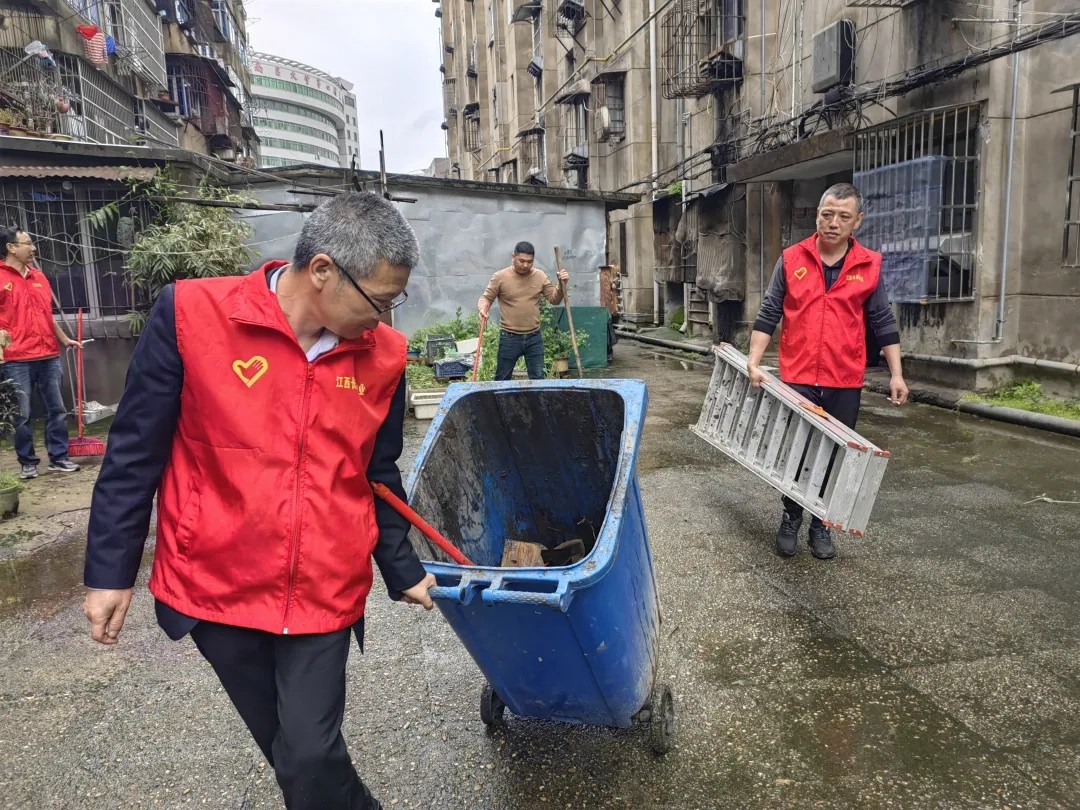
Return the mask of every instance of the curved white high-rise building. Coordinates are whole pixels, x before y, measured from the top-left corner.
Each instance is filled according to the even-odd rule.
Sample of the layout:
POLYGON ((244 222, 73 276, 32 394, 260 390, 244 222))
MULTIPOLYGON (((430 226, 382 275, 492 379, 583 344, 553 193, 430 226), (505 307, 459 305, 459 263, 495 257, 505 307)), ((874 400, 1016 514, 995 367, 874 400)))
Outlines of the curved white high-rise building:
POLYGON ((307 164, 348 167, 359 150, 356 100, 352 83, 300 62, 264 53, 254 53, 252 62, 254 109, 254 123, 261 142, 261 167, 276 167, 307 164))

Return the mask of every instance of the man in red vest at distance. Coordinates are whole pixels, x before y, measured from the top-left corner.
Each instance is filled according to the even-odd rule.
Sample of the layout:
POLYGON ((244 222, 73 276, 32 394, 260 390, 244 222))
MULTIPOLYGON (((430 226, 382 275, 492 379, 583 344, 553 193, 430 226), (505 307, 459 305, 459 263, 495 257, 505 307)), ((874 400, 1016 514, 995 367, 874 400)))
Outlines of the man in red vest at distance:
POLYGON ((54 319, 51 287, 48 278, 33 264, 37 250, 29 233, 17 227, 2 227, 0 237, 5 245, 5 257, 0 263, 0 328, 10 333, 11 344, 6 351, 2 372, 5 378, 13 381, 18 392, 19 412, 15 420, 14 446, 20 465, 20 479, 37 478, 40 460, 35 451, 33 429, 31 423, 31 399, 35 388, 39 390, 46 412, 45 443, 49 458, 48 471, 65 473, 78 471, 80 467, 69 459, 69 438, 66 421, 68 412, 61 393, 62 367, 60 357, 61 348, 75 348, 81 345, 66 335, 54 319))
MULTIPOLYGON (((752 385, 759 387, 764 376, 759 364, 778 324, 783 320, 779 359, 781 380, 850 428, 854 428, 859 411, 866 360, 866 324, 873 328, 891 371, 890 400, 896 406, 906 403, 909 391, 902 374, 898 327, 880 275, 882 255, 862 246, 852 237, 863 221, 863 201, 860 192, 848 183, 831 186, 820 199, 816 235, 786 249, 777 263, 751 334, 748 367, 752 385)), ((784 512, 776 540, 776 553, 787 558, 795 555, 803 514, 803 506, 784 496, 784 512)), ((829 529, 814 515, 809 528, 809 549, 817 559, 831 559, 836 553, 829 529)))
POLYGON ((406 299, 404 288, 420 254, 413 230, 393 205, 376 194, 345 193, 323 204, 305 221, 292 262, 272 261, 248 276, 180 281, 162 291, 136 347, 92 502, 85 563, 86 611, 95 641, 115 645, 129 608, 157 491, 157 541, 150 584, 159 624, 173 640, 189 634, 211 666, 274 771, 288 810, 371 810, 381 807, 355 773, 341 730, 345 702, 345 668, 352 635, 362 647, 365 603, 373 581, 373 557, 393 598, 432 608, 428 590, 433 584, 408 540, 409 525, 373 494, 368 482, 380 482, 405 499, 397 463, 404 437, 406 338, 378 319, 406 299))

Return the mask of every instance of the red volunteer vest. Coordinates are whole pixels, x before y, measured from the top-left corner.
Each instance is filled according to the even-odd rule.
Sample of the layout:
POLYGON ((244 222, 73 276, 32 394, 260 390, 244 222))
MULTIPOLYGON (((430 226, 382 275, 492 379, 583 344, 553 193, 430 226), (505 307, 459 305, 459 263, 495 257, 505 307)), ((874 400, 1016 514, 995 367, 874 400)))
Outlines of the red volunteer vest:
POLYGON ((815 235, 783 251, 783 264, 786 286, 780 353, 781 380, 790 384, 843 388, 862 388, 866 363, 865 322, 865 304, 876 288, 880 277, 881 255, 853 241, 842 269, 834 285, 826 291, 822 262, 816 244, 815 235))
POLYGON ((177 282, 175 292, 177 345, 185 368, 179 422, 158 495, 157 546, 149 588, 156 597, 182 613, 195 618, 282 634, 326 633, 344 629, 362 617, 373 577, 371 556, 378 538, 373 497, 365 475, 377 436, 405 367, 406 339, 383 323, 360 339, 348 341, 309 364, 267 283, 267 273, 285 263, 273 262, 247 277, 177 282))
POLYGON ((60 348, 53 327, 51 287, 47 278, 38 268, 30 267, 26 278, 16 269, 4 262, 0 262, 0 328, 9 331, 13 343, 4 350, 4 361, 31 361, 59 356, 60 348))

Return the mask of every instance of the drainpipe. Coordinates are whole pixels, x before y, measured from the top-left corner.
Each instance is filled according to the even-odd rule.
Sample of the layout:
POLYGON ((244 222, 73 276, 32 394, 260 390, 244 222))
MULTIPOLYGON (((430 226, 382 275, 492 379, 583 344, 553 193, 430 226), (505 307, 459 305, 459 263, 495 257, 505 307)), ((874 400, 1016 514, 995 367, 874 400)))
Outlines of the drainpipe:
MULTIPOLYGON (((766 79, 765 75, 766 65, 765 37, 766 1, 761 0, 760 6, 761 28, 760 55, 760 107, 761 125, 764 130, 766 123, 766 79)), ((760 183, 759 200, 759 288, 760 302, 764 302, 765 259, 764 255, 765 245, 764 224, 765 192, 764 183, 760 183)))
POLYGON ((1080 363, 1071 363, 1033 358, 1020 355, 1012 355, 994 358, 978 359, 969 359, 904 352, 903 359, 947 365, 977 370, 986 368, 1016 365, 1023 365, 1061 372, 1080 374, 1080 363))
MULTIPOLYGON (((677 121, 677 154, 679 162, 679 169, 678 173, 681 191, 681 198, 680 202, 681 218, 686 216, 687 196, 688 192, 685 168, 687 145, 686 146, 685 105, 685 100, 680 97, 677 101, 676 117, 677 121)), ((689 304, 689 285, 684 281, 682 285, 683 289, 683 301, 684 317, 682 325, 679 330, 685 334, 688 326, 689 304)), ((680 261, 684 258, 680 255, 680 261)))
MULTIPOLYGON (((1004 334, 1006 299, 1006 285, 1008 269, 1013 181, 1013 170, 1014 164, 1020 53, 1013 53, 1012 97, 1011 102, 1009 148, 1006 179, 1006 193, 1002 234, 1001 263, 999 286, 1000 298, 994 332, 993 342, 1002 342, 1004 334)), ((1024 0, 1015 0, 1016 31, 1018 35, 1021 19, 1021 5, 1024 0)))
MULTIPOLYGON (((651 145, 651 165, 653 181, 653 198, 655 198, 659 188, 659 109, 657 79, 657 38, 656 15, 656 0, 650 0, 649 7, 650 18, 649 23, 650 55, 650 87, 651 121, 650 129, 651 145)), ((661 309, 660 282, 656 279, 656 259, 654 251, 653 312, 653 323, 658 326, 662 324, 661 309)))

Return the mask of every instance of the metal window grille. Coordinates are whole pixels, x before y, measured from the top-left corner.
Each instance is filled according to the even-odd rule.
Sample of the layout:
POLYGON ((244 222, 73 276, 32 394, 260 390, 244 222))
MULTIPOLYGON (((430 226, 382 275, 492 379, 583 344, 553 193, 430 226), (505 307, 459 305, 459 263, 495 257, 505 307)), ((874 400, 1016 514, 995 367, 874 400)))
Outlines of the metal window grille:
POLYGON ((444 103, 448 115, 453 116, 457 114, 458 103, 457 94, 457 79, 452 77, 448 77, 443 80, 444 103))
POLYGON ((205 110, 209 110, 209 102, 206 81, 201 66, 196 63, 182 62, 168 65, 168 83, 171 97, 178 103, 180 115, 185 118, 201 118, 205 110))
POLYGON ((1073 86, 1073 100, 1070 137, 1071 141, 1070 159, 1067 182, 1067 206, 1063 250, 1063 265, 1070 267, 1080 267, 1080 84, 1073 86))
POLYGON ((676 0, 673 6, 664 16, 661 24, 663 49, 662 62, 664 71, 663 94, 668 98, 704 96, 718 86, 741 79, 745 20, 744 8, 746 0, 676 0))
POLYGON ((124 47, 117 49, 117 67, 122 70, 128 69, 159 85, 164 84, 166 76, 163 39, 160 19, 143 0, 108 0, 110 7, 110 15, 118 18, 121 25, 117 42, 124 47))
POLYGON ((855 140, 855 181, 866 197, 866 220, 860 231, 860 239, 884 254, 883 275, 894 301, 923 303, 972 299, 976 267, 977 203, 979 180, 980 107, 976 104, 927 111, 859 132, 855 140))
POLYGON ((175 0, 175 12, 176 22, 182 27, 190 26, 196 20, 196 10, 194 0, 175 0))
MULTIPOLYGON (((67 4, 78 12, 86 20, 96 25, 115 40, 118 46, 115 60, 118 70, 138 73, 150 81, 163 85, 166 75, 163 40, 159 18, 143 0, 66 0, 67 4)), ((181 5, 177 3, 177 12, 179 17, 181 5)))
POLYGON ((469 78, 478 78, 477 45, 475 39, 471 42, 468 51, 466 73, 469 78))
POLYGON ((480 124, 480 115, 478 105, 470 105, 465 110, 463 118, 465 149, 471 152, 479 151, 482 147, 481 131, 480 124))
POLYGON ((518 166, 518 162, 516 159, 505 162, 503 165, 504 170, 503 175, 506 183, 517 184, 519 181, 518 166))
MULTIPOLYGON (((115 84, 102 72, 92 68, 82 60, 68 55, 58 54, 57 59, 59 73, 65 86, 76 88, 76 98, 71 99, 72 111, 60 117, 61 130, 77 140, 88 140, 99 143, 127 144, 136 124, 131 95, 115 84)), ((163 126, 156 133, 167 145, 177 145, 179 141, 176 128, 163 126)), ((157 120, 157 116, 151 113, 147 116, 157 120)))
POLYGON ((138 108, 132 95, 79 58, 64 53, 55 53, 56 70, 45 70, 26 58, 21 50, 0 48, 0 90, 15 100, 16 104, 35 119, 34 126, 46 131, 68 135, 75 140, 111 144, 126 144, 134 130, 144 131, 168 145, 178 145, 178 133, 159 112, 147 110, 140 117, 138 108), (56 98, 62 98, 70 107, 61 114, 56 105, 56 98))
POLYGON ((551 26, 557 36, 566 36, 573 37, 585 26, 587 19, 587 13, 584 0, 554 0, 551 4, 550 16, 551 26))
POLYGON ((131 336, 117 321, 133 309, 148 302, 144 292, 132 287, 124 268, 126 249, 134 238, 135 231, 151 220, 145 204, 126 199, 127 187, 121 184, 81 184, 55 180, 23 181, 0 183, 0 214, 6 222, 19 222, 34 238, 39 265, 49 278, 60 304, 60 314, 71 317, 80 307, 90 319, 105 322, 92 324, 91 337, 131 336), (120 217, 101 229, 91 227, 87 215, 111 202, 120 202, 120 217))
POLYGON ((524 135, 521 141, 521 155, 527 178, 530 182, 547 184, 547 171, 545 141, 545 134, 543 130, 535 130, 524 135))
POLYGON ((539 79, 543 70, 543 32, 542 22, 539 15, 532 19, 532 51, 530 61, 527 69, 530 74, 539 79))
POLYGON ((563 105, 563 152, 565 168, 569 168, 583 164, 587 164, 589 156, 589 133, 588 120, 589 114, 586 97, 580 97, 572 103, 563 105))
POLYGON ((141 99, 134 99, 135 129, 145 134, 154 145, 163 144, 174 145, 178 143, 176 127, 171 120, 160 111, 156 106, 141 99))
POLYGON ((625 80, 623 75, 605 77, 593 85, 593 96, 596 112, 596 134, 598 142, 617 142, 625 136, 626 124, 625 95, 625 80))

